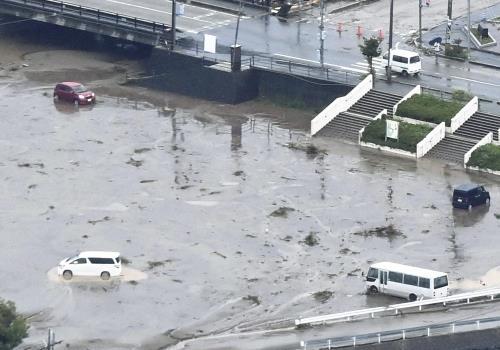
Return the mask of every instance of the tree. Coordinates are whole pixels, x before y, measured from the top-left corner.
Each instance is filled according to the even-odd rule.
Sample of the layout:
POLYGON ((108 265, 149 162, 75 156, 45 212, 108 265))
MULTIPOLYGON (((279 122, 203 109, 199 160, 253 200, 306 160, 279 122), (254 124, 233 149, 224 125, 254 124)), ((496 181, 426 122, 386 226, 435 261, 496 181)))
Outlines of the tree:
POLYGON ((10 301, 6 302, 0 299, 0 350, 10 350, 19 345, 26 336, 28 327, 24 318, 16 312, 16 308, 14 303, 10 301))
POLYGON ((379 46, 381 41, 378 38, 374 37, 368 38, 364 37, 363 39, 364 43, 359 45, 361 52, 366 58, 368 62, 369 66, 370 73, 373 74, 373 57, 377 57, 381 55, 381 50, 379 46))

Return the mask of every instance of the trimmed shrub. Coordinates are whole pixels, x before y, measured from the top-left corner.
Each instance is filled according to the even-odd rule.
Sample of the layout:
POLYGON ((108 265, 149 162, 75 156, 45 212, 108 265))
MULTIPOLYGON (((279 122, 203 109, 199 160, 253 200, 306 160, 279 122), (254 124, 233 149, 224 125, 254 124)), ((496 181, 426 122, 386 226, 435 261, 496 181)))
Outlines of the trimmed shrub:
POLYGON ((445 101, 428 94, 423 94, 419 95, 414 95, 407 100, 401 103, 398 107, 396 113, 399 116, 438 124, 442 122, 446 122, 446 126, 450 126, 451 120, 465 105, 463 102, 453 101, 445 101))
POLYGON ((454 90, 452 93, 452 99, 454 100, 468 103, 474 96, 470 94, 463 90, 454 90))
POLYGON ((473 152, 469 161, 467 164, 469 166, 475 166, 484 169, 489 169, 493 170, 500 171, 500 146, 496 146, 492 144, 487 144, 477 149, 473 152))
POLYGON ((403 150, 414 153, 416 152, 416 146, 432 129, 431 127, 424 125, 416 125, 403 122, 399 122, 399 140, 389 139, 385 140, 386 124, 386 118, 372 121, 367 127, 366 127, 361 141, 403 150))
POLYGON ((0 299, 0 350, 9 350, 14 348, 21 343, 23 339, 27 336, 28 327, 24 318, 16 312, 16 308, 14 303, 10 301, 4 301, 0 299))

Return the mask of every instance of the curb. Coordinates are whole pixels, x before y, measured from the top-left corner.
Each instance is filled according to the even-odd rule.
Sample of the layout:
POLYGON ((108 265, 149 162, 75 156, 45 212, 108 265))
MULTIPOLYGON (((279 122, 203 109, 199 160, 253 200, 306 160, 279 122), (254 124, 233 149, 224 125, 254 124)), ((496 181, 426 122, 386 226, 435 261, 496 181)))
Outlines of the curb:
POLYGON ((327 13, 330 14, 341 12, 361 5, 365 3, 369 3, 374 2, 379 0, 359 0, 351 4, 346 5, 342 7, 336 8, 327 13))

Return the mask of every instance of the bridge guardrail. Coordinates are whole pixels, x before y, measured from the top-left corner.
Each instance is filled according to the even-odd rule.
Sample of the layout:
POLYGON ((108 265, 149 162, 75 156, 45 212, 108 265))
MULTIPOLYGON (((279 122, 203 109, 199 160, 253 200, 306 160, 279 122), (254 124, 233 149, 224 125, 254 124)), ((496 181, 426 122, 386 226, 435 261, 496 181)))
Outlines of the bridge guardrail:
POLYGON ((344 347, 352 347, 369 344, 379 344, 387 341, 402 340, 426 336, 442 335, 463 332, 480 329, 500 327, 500 317, 487 318, 467 320, 416 327, 363 334, 352 336, 337 337, 326 339, 305 341, 301 341, 300 346, 304 349, 310 350, 329 349, 344 347))
POLYGON ((486 289, 473 292, 457 294, 452 296, 401 303, 402 304, 395 304, 384 307, 357 310, 333 314, 312 317, 304 318, 299 318, 295 320, 295 325, 298 326, 312 324, 340 321, 349 321, 360 316, 365 318, 369 317, 374 318, 375 314, 382 313, 394 313, 397 315, 402 309, 417 308, 420 312, 423 306, 436 305, 457 304, 464 301, 468 304, 474 299, 482 299, 487 298, 488 301, 499 300, 498 296, 500 296, 500 288, 496 288, 492 289, 486 289))
POLYGON ((36 9, 46 11, 51 15, 55 13, 64 15, 77 17, 95 21, 97 23, 107 23, 152 33, 162 33, 171 27, 163 23, 156 22, 145 19, 123 15, 102 10, 95 8, 83 6, 61 1, 47 0, 1 0, 0 3, 7 3, 12 5, 29 9, 36 9))

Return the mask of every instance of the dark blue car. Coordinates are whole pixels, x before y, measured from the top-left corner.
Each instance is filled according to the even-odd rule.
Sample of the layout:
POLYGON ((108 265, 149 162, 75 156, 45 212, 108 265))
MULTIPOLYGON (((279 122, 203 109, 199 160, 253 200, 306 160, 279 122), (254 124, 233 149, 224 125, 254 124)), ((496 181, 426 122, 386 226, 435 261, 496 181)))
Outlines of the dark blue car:
POLYGON ((489 192, 485 190, 484 186, 482 186, 475 184, 466 184, 458 186, 454 189, 452 202, 454 208, 470 209, 474 206, 485 204, 489 204, 490 200, 490 196, 489 192))

